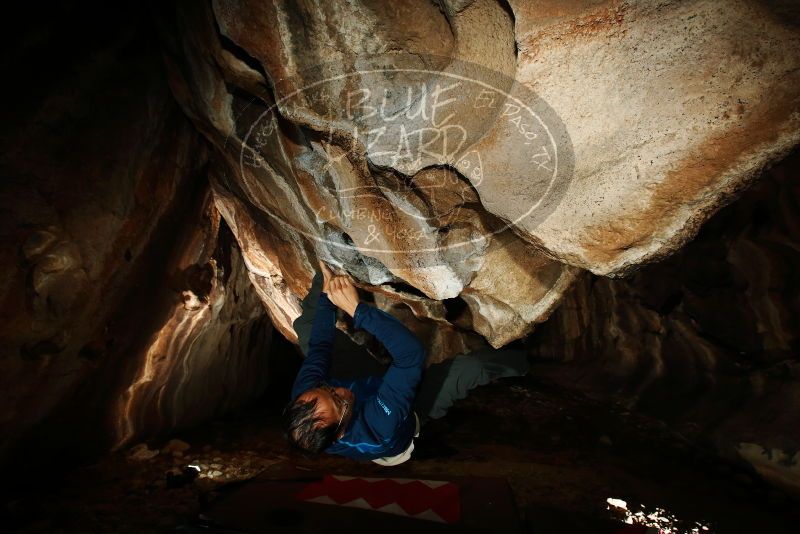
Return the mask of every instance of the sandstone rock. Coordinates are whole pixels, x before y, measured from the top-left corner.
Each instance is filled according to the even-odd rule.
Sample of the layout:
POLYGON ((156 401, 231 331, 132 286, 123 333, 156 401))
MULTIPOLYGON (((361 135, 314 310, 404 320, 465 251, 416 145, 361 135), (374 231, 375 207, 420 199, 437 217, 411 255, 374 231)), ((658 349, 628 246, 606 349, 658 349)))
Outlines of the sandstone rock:
POLYGON ((164 446, 163 450, 166 452, 177 453, 183 453, 187 451, 191 447, 189 443, 176 438, 171 440, 164 446))
POLYGON ((234 234, 241 245, 249 279, 266 307, 273 325, 288 339, 296 342, 296 335, 291 324, 301 313, 299 296, 310 288, 312 273, 307 257, 272 232, 270 226, 256 223, 250 216, 246 205, 219 187, 214 196, 215 206, 228 222, 234 234))
POLYGON ((133 447, 132 447, 128 453, 128 458, 131 460, 138 461, 149 460, 153 458, 159 454, 159 449, 150 450, 145 443, 141 443, 133 447))
POLYGON ((692 440, 701 436, 730 460, 749 462, 766 477, 784 486, 800 486, 788 462, 766 462, 770 451, 784 451, 789 457, 800 442, 800 419, 796 410, 786 410, 800 398, 800 376, 791 372, 797 361, 798 274, 800 270, 800 216, 800 193, 795 182, 800 159, 796 153, 770 171, 738 201, 713 217, 693 242, 671 258, 645 268, 623 281, 583 275, 566 295, 562 305, 534 335, 530 352, 544 360, 565 362, 566 366, 544 366, 535 371, 598 396, 616 398, 629 408, 655 415, 692 440))
POLYGON ((510 12, 494 1, 442 2, 440 11, 426 1, 403 1, 386 11, 366 2, 287 3, 215 0, 210 9, 165 10, 169 69, 174 95, 215 148, 220 164, 213 183, 218 207, 237 235, 252 280, 279 330, 293 340, 291 325, 319 257, 355 275, 364 289, 386 295, 386 285, 407 284, 430 302, 396 293, 413 311, 413 319, 429 320, 436 301, 463 299, 470 314, 433 319, 448 340, 434 342, 433 360, 453 354, 455 345, 467 346, 464 329, 473 330, 497 347, 524 336, 549 315, 582 267, 599 274, 620 275, 672 252, 692 237, 709 216, 800 140, 800 38, 796 26, 781 23, 768 6, 739 0, 724 9, 708 0, 697 0, 679 6, 644 0, 626 3, 573 4, 510 2, 510 12), (408 131, 435 132, 412 157, 405 157, 400 148, 408 131), (460 150, 447 152, 445 131, 458 116, 460 150), (483 82, 480 92, 460 84, 455 98, 448 98, 448 80, 483 82), (381 68, 387 63, 396 66, 391 75, 381 68), (414 25, 400 24, 398 17, 417 21, 414 25))
POLYGON ((0 287, 0 462, 16 457, 14 451, 77 449, 97 450, 141 439, 216 415, 260 393, 265 385, 265 348, 272 331, 234 240, 214 207, 205 171, 209 155, 204 141, 172 98, 154 31, 145 17, 119 17, 123 27, 112 30, 54 25, 38 20, 32 35, 4 52, 23 78, 37 83, 8 87, 13 105, 0 128, 0 165, 4 169, 0 187, 0 267, 4 274, 0 287), (58 66, 41 78, 42 65, 51 61, 58 66))
MULTIPOLYGON (((779 449, 767 449, 755 443, 740 443, 737 449, 740 457, 754 467, 757 473, 776 485, 787 489, 796 495, 800 486, 800 457, 797 453, 793 454, 785 452, 779 449)), ((748 477, 742 482, 749 485, 753 483, 752 478, 748 477)))
MULTIPOLYGON (((98 422, 107 420, 110 401, 94 399, 85 405, 72 405, 74 394, 112 358, 119 364, 116 373, 124 372, 118 354, 125 333, 116 329, 119 311, 133 306, 130 293, 140 292, 149 275, 147 260, 170 239, 169 227, 176 209, 184 209, 182 198, 191 198, 189 177, 202 166, 207 154, 200 139, 174 102, 166 84, 157 50, 137 42, 130 32, 122 32, 106 43, 103 53, 60 54, 56 60, 50 51, 46 56, 62 65, 33 91, 24 84, 9 97, 16 105, 2 125, 0 214, 0 268, 4 274, 0 287, 0 390, 4 401, 0 402, 0 457, 50 415, 69 407, 76 419, 64 424, 63 436, 82 437, 87 443, 105 431, 98 422), (122 50, 132 50, 125 65, 112 58, 122 50)), ((109 387, 120 375, 111 372, 90 389, 97 395, 114 395, 109 387)), ((56 438, 53 420, 35 443, 56 438)), ((18 65, 27 50, 8 49, 18 65)), ((124 325, 127 332, 140 325, 124 325)))
MULTIPOLYGON (((497 346, 523 336, 546 317, 574 275, 570 268, 548 260, 481 206, 480 190, 464 176, 479 177, 480 155, 465 154, 449 168, 430 155, 416 162, 381 155, 380 147, 389 148, 397 139, 396 131, 372 142, 345 132, 326 112, 346 108, 340 100, 325 93, 297 96, 289 101, 281 97, 320 79, 316 65, 358 65, 360 54, 376 54, 394 47, 400 59, 426 71, 402 78, 407 82, 439 83, 438 69, 451 76, 480 73, 490 81, 506 88, 513 86, 514 62, 513 22, 508 12, 493 2, 482 1, 450 9, 449 19, 426 2, 404 2, 398 11, 413 13, 427 22, 417 29, 400 31, 391 24, 396 13, 383 10, 364 10, 362 19, 345 29, 324 24, 333 4, 315 5, 302 15, 310 18, 302 46, 288 38, 296 30, 288 26, 279 32, 257 31, 253 28, 274 28, 281 17, 292 17, 293 6, 215 2, 213 12, 168 14, 179 30, 168 36, 172 91, 221 155, 213 183, 217 205, 237 236, 254 283, 276 326, 290 339, 295 338, 291 327, 319 257, 352 273, 368 291, 386 292, 378 287, 399 283, 410 285, 431 301, 456 298, 470 286, 469 304, 480 333, 497 346), (526 267, 544 270, 539 276, 524 276, 524 268, 505 263, 496 267, 518 273, 513 283, 525 297, 543 301, 521 303, 498 293, 501 289, 485 280, 470 284, 490 253, 502 262, 521 249, 535 260, 526 267), (358 40, 380 27, 378 45, 361 50, 358 40), (220 100, 221 79, 231 80, 242 89, 220 100), (318 46, 324 39, 342 43, 340 48, 318 46), (484 58, 485 67, 466 63, 484 58), (200 52, 215 61, 199 60, 200 52), (215 20, 225 38, 216 32, 215 20), (494 238, 506 228, 504 238, 494 238), (487 25, 498 31, 485 32, 487 25), (241 72, 252 69, 244 79, 241 72)), ((443 317, 436 320, 445 338, 434 343, 431 351, 433 362, 473 345, 443 317)), ((465 108, 467 100, 448 99, 467 124, 462 128, 475 143, 497 110, 465 108)), ((378 90, 370 84, 387 82, 360 74, 352 80, 360 91, 378 90)), ((406 88, 398 83, 392 106, 402 106, 406 88)), ((420 299, 401 297, 402 301, 419 311, 420 299)), ((432 85, 425 98, 432 98, 439 85, 432 85)))
POLYGON ((507 231, 496 236, 492 241, 484 257, 483 267, 476 274, 462 295, 471 312, 473 329, 484 336, 493 346, 500 347, 529 333, 533 328, 535 323, 542 322, 561 301, 562 295, 571 285, 579 270, 566 267, 541 255, 531 246, 521 241, 507 231))
MULTIPOLYGON (((587 2, 456 0, 344 1, 172 1, 156 7, 161 42, 142 28, 119 29, 100 52, 48 50, 37 61, 16 50, 17 79, 37 76, 42 64, 59 65, 36 91, 16 91, 2 128, 0 298, 1 456, 23 436, 39 445, 54 435, 99 441, 109 432, 99 421, 111 421, 117 446, 203 420, 258 395, 266 385, 263 351, 274 327, 289 340, 319 258, 353 275, 366 298, 404 321, 429 347, 431 363, 489 344, 500 347, 539 329, 527 342, 532 354, 562 362, 552 376, 665 419, 689 433, 704 434, 727 456, 751 463, 763 476, 797 487, 797 473, 787 468, 798 445, 797 384, 797 193, 787 176, 770 175, 718 218, 708 219, 799 142, 800 24, 788 3, 730 0, 587 2), (641 265, 676 252, 705 223, 701 236, 670 259, 640 270, 641 265)), ((202 477, 222 476, 220 451, 208 449, 202 477)), ((141 443, 132 456, 158 455, 141 443)))
POLYGON ((236 248, 227 241, 232 241, 209 192, 186 223, 171 256, 164 264, 172 284, 184 289, 183 294, 190 293, 196 305, 187 306, 185 297, 178 301, 172 288, 161 288, 159 295, 163 300, 164 319, 143 348, 133 355, 138 370, 117 401, 117 440, 121 445, 137 434, 171 428, 175 421, 192 424, 258 395, 266 385, 266 374, 254 371, 265 365, 263 351, 272 330, 264 315, 264 309, 252 285, 241 256, 236 248), (154 391, 169 392, 169 399, 151 397, 154 391))
MULTIPOLYGON (((573 3, 568 6, 556 1, 539 3, 511 0, 519 49, 517 79, 545 99, 563 121, 574 146, 575 173, 559 205, 543 221, 522 225, 531 238, 563 261, 603 274, 626 273, 644 261, 665 256, 693 237, 703 222, 753 179, 766 166, 777 161, 800 141, 800 32, 796 23, 778 14, 781 3, 692 1, 678 5, 654 1, 573 3)), ((500 189, 489 200, 498 216, 513 216, 516 200, 500 189)))

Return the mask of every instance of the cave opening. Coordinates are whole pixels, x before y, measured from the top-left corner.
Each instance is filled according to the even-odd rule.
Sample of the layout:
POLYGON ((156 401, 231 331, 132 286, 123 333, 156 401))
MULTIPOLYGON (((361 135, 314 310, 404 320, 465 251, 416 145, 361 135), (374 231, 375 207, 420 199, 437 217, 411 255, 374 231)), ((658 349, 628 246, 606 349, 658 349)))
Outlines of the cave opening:
POLYGON ((800 511, 800 122, 800 13, 789 2, 699 1, 679 5, 638 0, 623 3, 444 0, 263 2, 222 0, 105 3, 93 0, 22 7, 3 35, 6 113, 0 127, 0 242, 2 267, 0 341, 0 499, 4 529, 13 532, 279 532, 362 531, 596 533, 796 532, 800 511))

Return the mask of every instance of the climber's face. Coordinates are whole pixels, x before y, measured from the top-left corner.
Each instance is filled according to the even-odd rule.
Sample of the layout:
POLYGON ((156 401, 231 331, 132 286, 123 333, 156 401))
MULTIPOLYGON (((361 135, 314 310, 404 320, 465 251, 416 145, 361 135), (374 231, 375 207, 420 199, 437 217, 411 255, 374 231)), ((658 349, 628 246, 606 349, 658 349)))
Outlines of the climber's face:
POLYGON ((308 402, 316 400, 315 417, 319 419, 317 426, 324 427, 331 425, 336 425, 337 438, 343 435, 345 427, 351 413, 351 409, 354 398, 354 394, 349 389, 340 387, 335 388, 324 383, 322 386, 308 391, 299 396, 297 402, 308 402))

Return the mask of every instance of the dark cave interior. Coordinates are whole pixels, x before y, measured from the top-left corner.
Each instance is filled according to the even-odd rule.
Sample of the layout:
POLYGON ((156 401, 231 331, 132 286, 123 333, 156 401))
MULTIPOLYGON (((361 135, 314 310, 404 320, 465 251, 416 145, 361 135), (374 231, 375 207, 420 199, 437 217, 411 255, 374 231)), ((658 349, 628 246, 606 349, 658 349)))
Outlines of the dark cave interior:
MULTIPOLYGON (((185 1, 109 3, 94 1, 21 6, 3 35, 6 110, 0 131, 0 242, 4 276, 0 328, 2 523, 19 532, 311 532, 367 529, 484 532, 796 532, 800 511, 800 153, 792 140, 800 134, 800 15, 791 2, 729 2, 735 14, 751 9, 764 32, 733 43, 732 65, 743 65, 740 80, 763 80, 775 98, 749 101, 773 134, 734 154, 726 146, 671 145, 675 132, 652 154, 643 148, 658 132, 645 131, 610 160, 669 184, 673 193, 660 212, 633 213, 631 198, 647 199, 656 186, 616 185, 621 205, 599 205, 610 214, 609 233, 506 225, 516 193, 498 202, 498 190, 470 185, 463 168, 436 166, 436 172, 457 176, 445 194, 425 197, 426 170, 390 169, 356 153, 354 141, 315 130, 313 102, 303 113, 281 108, 273 125, 280 141, 258 144, 263 168, 236 175, 247 143, 239 139, 262 109, 274 103, 290 68, 367 52, 372 38, 385 49, 485 59, 487 67, 521 77, 551 60, 572 61, 600 46, 617 85, 640 83, 658 97, 661 86, 625 69, 624 39, 637 39, 656 56, 674 45, 644 36, 656 12, 706 24, 685 48, 707 46, 710 63, 727 52, 726 15, 700 0, 678 7, 647 2, 543 2, 540 16, 523 0, 356 2, 185 1), (399 318, 429 348, 431 364, 492 345, 526 351, 530 374, 482 385, 422 431, 411 461, 395 467, 296 451, 287 445, 279 420, 302 359, 293 324, 320 256, 355 277, 362 300, 399 318), (463 256, 446 254, 435 277, 409 265, 396 241, 397 264, 355 247, 365 229, 351 223, 313 158, 320 148, 350 157, 350 175, 335 183, 376 183, 402 175, 409 198, 387 195, 395 204, 430 210, 441 236, 486 235, 491 245, 463 256), (392 495, 431 495, 436 521, 408 509, 376 511, 377 488, 353 490, 353 480, 395 485, 392 495), (699 175, 679 172, 678 159, 666 161, 664 175, 638 160, 701 150, 699 175), (320 488, 363 496, 364 506, 307 497, 320 488), (339 205, 336 217, 322 222, 319 205, 339 205), (270 214, 286 211, 294 228, 286 229, 270 214), (775 60, 766 41, 789 48, 775 60), (646 237, 633 231, 646 222, 646 237)), ((581 96, 621 107, 596 78, 564 87, 576 100, 574 122, 548 87, 551 79, 536 70, 542 81, 528 83, 560 113, 574 145, 575 173, 559 206, 581 218, 570 195, 594 179, 581 162, 603 166, 579 121, 581 96)), ((709 125, 728 123, 713 103, 715 77, 705 90, 692 87, 682 104, 709 125)), ((340 315, 339 333, 388 363, 383 347, 340 315)), ((731 132, 712 130, 712 139, 748 135, 749 107, 731 132)), ((683 80, 677 72, 663 83, 671 96, 683 80)), ((523 147, 500 146, 502 164, 523 147)), ((667 112, 667 128, 684 127, 667 112)))

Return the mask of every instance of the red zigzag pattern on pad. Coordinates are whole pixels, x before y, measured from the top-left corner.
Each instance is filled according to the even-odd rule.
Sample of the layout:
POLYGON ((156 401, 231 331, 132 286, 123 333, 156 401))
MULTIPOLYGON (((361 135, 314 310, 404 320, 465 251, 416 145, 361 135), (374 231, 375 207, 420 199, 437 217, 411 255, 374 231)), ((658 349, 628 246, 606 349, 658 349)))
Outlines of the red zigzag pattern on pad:
POLYGON ((321 503, 355 507, 448 523, 457 523, 460 518, 460 497, 458 485, 452 482, 409 479, 371 478, 335 476, 326 474, 321 482, 315 482, 307 485, 295 496, 298 500, 321 503))

